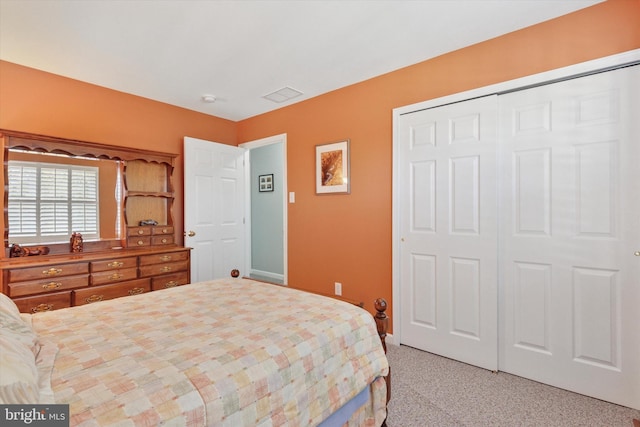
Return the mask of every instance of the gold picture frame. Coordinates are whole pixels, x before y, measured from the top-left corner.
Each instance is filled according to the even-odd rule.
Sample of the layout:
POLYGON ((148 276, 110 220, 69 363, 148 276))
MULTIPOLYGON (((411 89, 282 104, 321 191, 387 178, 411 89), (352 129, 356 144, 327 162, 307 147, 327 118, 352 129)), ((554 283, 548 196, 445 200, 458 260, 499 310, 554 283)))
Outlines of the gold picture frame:
POLYGON ((316 145, 316 166, 315 168, 316 194, 350 194, 350 139, 340 141, 321 145, 316 145))

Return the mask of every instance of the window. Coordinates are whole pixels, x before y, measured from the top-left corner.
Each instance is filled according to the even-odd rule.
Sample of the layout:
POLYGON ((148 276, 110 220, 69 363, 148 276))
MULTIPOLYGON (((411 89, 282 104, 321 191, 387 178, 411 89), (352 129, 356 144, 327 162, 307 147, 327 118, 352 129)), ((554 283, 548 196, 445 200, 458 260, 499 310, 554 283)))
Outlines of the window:
POLYGON ((98 167, 33 162, 9 161, 8 168, 9 187, 8 204, 9 242, 21 244, 38 243, 59 243, 68 241, 72 232, 80 232, 86 240, 99 239, 98 167))

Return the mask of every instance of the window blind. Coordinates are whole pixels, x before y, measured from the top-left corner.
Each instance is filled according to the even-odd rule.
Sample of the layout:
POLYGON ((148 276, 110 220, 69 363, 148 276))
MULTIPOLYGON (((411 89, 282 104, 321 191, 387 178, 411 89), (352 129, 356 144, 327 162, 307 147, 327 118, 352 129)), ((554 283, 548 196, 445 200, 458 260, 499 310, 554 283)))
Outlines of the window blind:
POLYGON ((8 180, 9 184, 8 207, 9 237, 10 243, 26 244, 31 243, 51 243, 67 241, 72 232, 80 232, 85 239, 99 239, 98 167, 28 162, 10 161, 8 167, 8 180))

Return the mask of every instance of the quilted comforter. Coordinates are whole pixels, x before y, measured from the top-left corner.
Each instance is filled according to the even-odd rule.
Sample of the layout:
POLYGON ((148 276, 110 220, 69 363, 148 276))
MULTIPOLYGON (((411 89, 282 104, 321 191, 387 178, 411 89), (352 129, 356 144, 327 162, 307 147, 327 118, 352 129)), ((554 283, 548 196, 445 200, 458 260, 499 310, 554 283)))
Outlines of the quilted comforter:
POLYGON ((385 406, 380 377, 387 374, 388 366, 372 316, 364 310, 344 302, 279 286, 242 279, 225 279, 194 284, 87 305, 32 315, 32 324, 43 345, 41 355, 43 365, 50 367, 52 392, 56 403, 70 403, 71 425, 103 425, 284 426, 316 426, 377 379, 378 393, 371 393, 379 414, 366 413, 367 424, 380 424, 380 409, 385 406))

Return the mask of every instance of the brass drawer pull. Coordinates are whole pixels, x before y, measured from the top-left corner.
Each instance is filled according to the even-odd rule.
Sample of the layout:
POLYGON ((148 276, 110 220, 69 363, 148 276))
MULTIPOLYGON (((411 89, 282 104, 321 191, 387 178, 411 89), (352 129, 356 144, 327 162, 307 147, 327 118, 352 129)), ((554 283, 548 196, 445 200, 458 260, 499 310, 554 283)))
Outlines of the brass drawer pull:
POLYGON ((123 266, 125 264, 122 262, 115 261, 108 264, 108 267, 113 268, 113 267, 118 268, 123 266))
POLYGON ((95 295, 95 294, 86 298, 85 301, 87 303, 91 303, 98 302, 103 300, 103 295, 95 295))
POLYGON ((163 272, 167 272, 172 271, 172 267, 170 266, 166 266, 162 267, 161 271, 163 272))
POLYGON ((164 228, 163 227, 162 232, 163 234, 167 234, 169 231, 168 229, 164 228))
POLYGON ((137 245, 141 246, 144 245, 144 241, 140 240, 138 242, 137 240, 137 245))
POLYGON ((53 304, 49 304, 43 303, 36 306, 31 309, 32 313, 35 313, 49 311, 53 310, 53 304))
POLYGON ((160 257, 160 260, 163 261, 169 261, 173 258, 172 257, 171 255, 164 255, 160 257))
POLYGON ((167 243, 167 239, 165 238, 164 238, 160 241, 164 244, 165 243, 167 243))
POLYGON ((135 287, 137 288, 130 289, 128 292, 129 295, 135 295, 139 294, 144 293, 145 289, 140 287, 135 287))
POLYGON ((178 286, 180 284, 176 281, 172 280, 166 283, 165 283, 164 287, 166 288, 170 288, 178 286))
POLYGON ((144 230, 140 229, 139 231, 138 229, 138 234, 141 235, 142 235, 146 232, 144 230))
POLYGON ((46 290, 59 289, 62 285, 62 283, 58 282, 50 282, 50 283, 42 285, 42 289, 46 290))
POLYGON ((42 271, 42 274, 47 276, 56 275, 62 273, 62 269, 52 267, 48 270, 46 270, 42 271))
POLYGON ((110 278, 108 279, 115 280, 122 278, 124 276, 121 274, 115 273, 108 277, 110 278))

